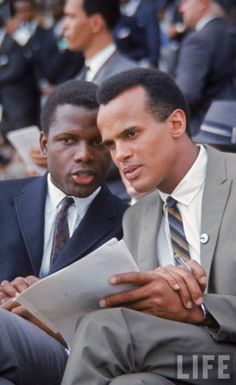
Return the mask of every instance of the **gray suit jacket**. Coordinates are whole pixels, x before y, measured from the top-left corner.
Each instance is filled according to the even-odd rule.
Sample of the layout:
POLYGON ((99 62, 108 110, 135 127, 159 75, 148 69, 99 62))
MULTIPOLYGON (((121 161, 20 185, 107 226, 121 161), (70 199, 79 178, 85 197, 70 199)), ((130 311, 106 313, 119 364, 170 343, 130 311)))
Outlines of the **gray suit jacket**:
MULTIPOLYGON (((205 233, 209 235, 209 240, 206 244, 201 244, 201 258, 202 264, 207 273, 208 279, 208 285, 204 300, 205 305, 212 314, 217 320, 220 325, 220 330, 216 332, 210 331, 216 340, 223 341, 236 342, 236 234, 235 229, 236 199, 236 156, 233 154, 222 153, 207 146, 208 158, 208 162, 206 179, 203 197, 202 210, 201 233, 205 233)), ((133 207, 129 208, 124 217, 123 223, 124 229, 124 237, 127 244, 134 257, 137 261, 141 271, 147 271, 158 267, 157 245, 157 236, 161 222, 162 216, 162 202, 159 196, 158 192, 154 192, 143 199, 133 207)))
MULTIPOLYGON (((118 50, 117 49, 103 65, 98 72, 93 80, 93 82, 99 85, 105 80, 110 77, 116 74, 133 68, 137 68, 138 64, 131 60, 125 57, 124 55, 120 54, 118 50)), ((84 68, 77 77, 77 79, 82 79, 84 76, 84 72, 83 74, 84 68)))

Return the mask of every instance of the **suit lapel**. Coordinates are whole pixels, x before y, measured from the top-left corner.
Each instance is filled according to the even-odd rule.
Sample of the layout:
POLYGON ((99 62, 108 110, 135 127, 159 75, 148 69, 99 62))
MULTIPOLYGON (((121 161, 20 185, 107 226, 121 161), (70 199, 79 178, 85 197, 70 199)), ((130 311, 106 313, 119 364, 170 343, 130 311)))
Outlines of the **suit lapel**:
POLYGON ((87 71, 86 66, 83 66, 79 73, 76 77, 77 80, 85 80, 87 71))
POLYGON ((210 271, 215 249, 221 222, 226 204, 227 202, 231 184, 231 180, 227 178, 225 161, 221 153, 208 147, 207 146, 208 156, 208 162, 205 186, 203 195, 202 216, 201 234, 208 234, 208 243, 201 243, 201 262, 207 273, 208 278, 210 275, 210 271))
POLYGON ((22 194, 15 199, 15 207, 21 231, 25 244, 33 269, 35 275, 38 275, 42 260, 44 240, 44 222, 45 204, 47 189, 47 176, 45 175, 44 177, 34 178, 31 184, 27 185, 22 191, 22 194))
POLYGON ((93 82, 94 82, 99 85, 105 79, 109 77, 111 71, 114 71, 114 67, 119 63, 119 54, 117 50, 107 59, 107 60, 101 67, 96 74, 93 80, 93 82))
POLYGON ((148 271, 156 268, 158 264, 157 251, 157 236, 160 227, 162 215, 162 206, 161 201, 159 197, 159 193, 156 192, 152 194, 153 196, 152 203, 149 205, 147 205, 147 209, 144 215, 143 226, 140 232, 140 240, 138 250, 138 264, 141 271, 148 271))
POLYGON ((53 264, 51 272, 53 272, 74 262, 89 253, 102 240, 108 232, 112 231, 117 222, 117 214, 110 199, 111 194, 104 186, 98 195, 93 201, 86 214, 75 231, 73 235, 53 264))

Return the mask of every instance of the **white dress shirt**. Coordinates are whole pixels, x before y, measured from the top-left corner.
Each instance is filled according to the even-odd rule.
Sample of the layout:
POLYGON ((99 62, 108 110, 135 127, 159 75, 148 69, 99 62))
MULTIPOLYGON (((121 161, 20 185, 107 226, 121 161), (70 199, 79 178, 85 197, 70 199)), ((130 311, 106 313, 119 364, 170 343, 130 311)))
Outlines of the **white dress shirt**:
POLYGON ((86 77, 85 80, 88 81, 93 81, 94 78, 98 72, 101 68, 114 53, 116 50, 116 44, 112 43, 106 47, 97 53, 97 54, 90 58, 85 60, 85 65, 88 69, 86 73, 86 77))
MULTIPOLYGON (((43 257, 40 272, 40 277, 47 275, 49 271, 50 267, 50 260, 55 222, 57 214, 60 209, 61 203, 64 198, 67 195, 63 192, 52 183, 50 176, 48 173, 47 184, 48 182, 48 191, 46 199, 45 211, 44 230, 44 246, 43 257)), ((95 198, 98 194, 101 188, 99 186, 92 194, 85 198, 71 197, 74 199, 74 203, 69 207, 68 212, 67 221, 68 219, 69 232, 70 238, 81 221, 85 215, 90 205, 95 198)))
MULTIPOLYGON (((189 250, 191 258, 201 263, 200 256, 200 243, 201 221, 202 195, 203 195, 204 185, 206 175, 207 161, 207 154, 206 149, 202 146, 200 146, 200 150, 197 158, 191 168, 172 193, 171 196, 178 202, 177 206, 182 217, 185 234, 189 246, 189 250)), ((166 206, 166 200, 169 195, 159 191, 160 196, 164 203, 163 208, 164 215, 163 216, 157 241, 157 249, 158 261, 161 266, 164 266, 170 264, 174 264, 174 259, 168 221, 168 214, 166 206)))

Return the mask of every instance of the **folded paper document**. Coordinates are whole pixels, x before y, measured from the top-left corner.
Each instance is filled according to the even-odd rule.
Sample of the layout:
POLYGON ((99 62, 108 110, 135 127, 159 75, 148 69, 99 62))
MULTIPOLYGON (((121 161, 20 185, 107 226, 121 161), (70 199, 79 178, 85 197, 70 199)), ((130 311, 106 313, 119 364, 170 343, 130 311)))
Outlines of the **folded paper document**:
POLYGON ((111 285, 108 280, 112 275, 126 272, 139 271, 139 269, 123 240, 119 242, 114 238, 82 259, 59 271, 39 281, 27 289, 17 297, 17 302, 21 304, 50 328, 61 333, 69 345, 71 344, 75 327, 79 319, 89 312, 94 310, 99 309, 99 300, 105 296, 132 288, 132 285, 111 285))
POLYGON ((8 139, 15 148, 19 154, 26 165, 30 167, 34 171, 41 175, 45 174, 46 170, 44 167, 37 166, 32 159, 30 155, 30 150, 34 147, 39 147, 40 131, 38 127, 34 126, 26 127, 12 131, 7 134, 8 139))

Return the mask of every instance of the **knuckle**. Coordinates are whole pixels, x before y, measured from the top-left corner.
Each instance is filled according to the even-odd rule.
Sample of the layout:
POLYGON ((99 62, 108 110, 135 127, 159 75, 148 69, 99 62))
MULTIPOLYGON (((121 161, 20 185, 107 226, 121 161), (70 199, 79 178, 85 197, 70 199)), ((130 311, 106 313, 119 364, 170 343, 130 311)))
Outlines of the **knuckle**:
POLYGON ((10 283, 9 282, 8 280, 5 280, 1 282, 1 287, 3 287, 3 288, 10 283))

